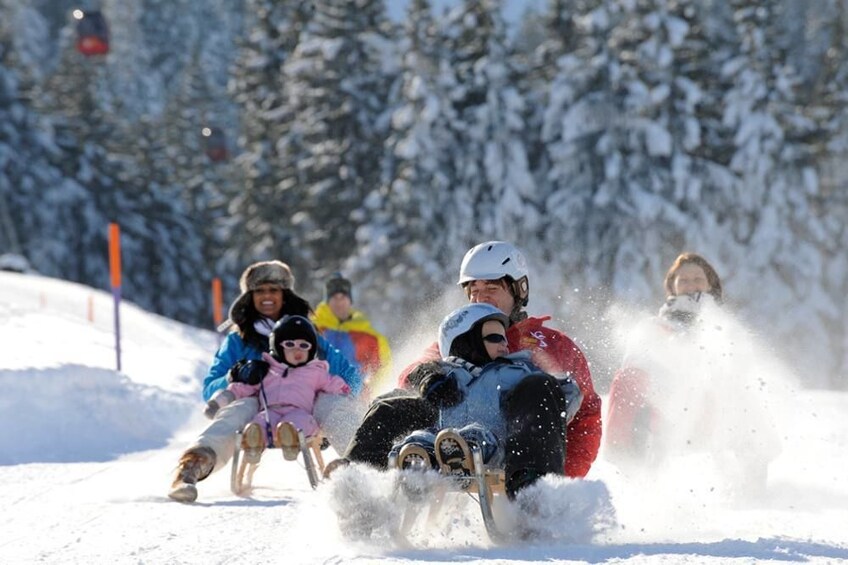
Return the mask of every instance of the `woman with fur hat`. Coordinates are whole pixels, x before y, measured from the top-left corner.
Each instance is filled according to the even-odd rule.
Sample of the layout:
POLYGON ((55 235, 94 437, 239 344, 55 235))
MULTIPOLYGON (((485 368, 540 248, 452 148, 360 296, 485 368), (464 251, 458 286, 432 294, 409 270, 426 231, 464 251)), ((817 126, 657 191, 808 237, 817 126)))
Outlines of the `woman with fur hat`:
MULTIPOLYGON (((224 390, 231 380, 231 371, 240 361, 261 359, 263 352, 268 351, 268 337, 275 323, 285 315, 309 316, 311 309, 308 302, 294 292, 295 279, 289 267, 283 262, 274 260, 255 263, 247 267, 240 278, 241 295, 234 301, 230 309, 230 319, 233 328, 217 351, 203 383, 202 393, 204 401, 210 401, 215 393, 224 390)), ((257 415, 259 406, 255 397, 247 397, 230 403, 216 411, 212 422, 182 455, 169 495, 172 499, 182 502, 193 502, 197 496, 196 483, 227 464, 235 449, 235 432, 241 429, 257 415)), ((316 402, 315 416, 332 445, 341 451, 350 439, 361 411, 358 405, 335 395, 321 395, 316 402)), ((318 335, 316 351, 317 357, 329 363, 329 372, 342 378, 350 386, 352 395, 357 395, 362 387, 362 377, 340 352, 318 335)))

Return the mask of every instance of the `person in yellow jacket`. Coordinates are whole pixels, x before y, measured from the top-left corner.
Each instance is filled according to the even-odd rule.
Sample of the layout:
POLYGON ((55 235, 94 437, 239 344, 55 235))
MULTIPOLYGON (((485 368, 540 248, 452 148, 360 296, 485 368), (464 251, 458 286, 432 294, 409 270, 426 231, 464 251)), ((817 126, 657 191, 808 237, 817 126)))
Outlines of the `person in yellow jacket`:
POLYGON ((367 387, 373 393, 379 391, 391 369, 391 352, 387 339, 373 328, 369 320, 362 311, 353 308, 352 287, 350 280, 343 277, 341 273, 334 273, 325 285, 325 299, 316 307, 313 317, 314 324, 330 344, 340 350, 343 354, 360 372, 364 376, 367 387))

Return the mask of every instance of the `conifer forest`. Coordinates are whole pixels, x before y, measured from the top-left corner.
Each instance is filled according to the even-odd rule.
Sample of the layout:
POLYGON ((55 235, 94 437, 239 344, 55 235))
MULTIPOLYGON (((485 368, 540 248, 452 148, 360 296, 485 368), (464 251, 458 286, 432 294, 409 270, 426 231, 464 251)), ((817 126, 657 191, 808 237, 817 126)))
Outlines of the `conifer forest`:
POLYGON ((226 304, 238 295, 238 276, 251 261, 278 258, 292 265, 299 293, 317 304, 327 275, 340 270, 353 281, 355 302, 389 338, 404 335, 416 312, 446 293, 462 298, 455 285, 460 261, 468 247, 493 238, 514 242, 530 264, 530 311, 546 315, 582 345, 600 373, 617 355, 607 337, 615 304, 654 313, 664 299, 662 277, 683 250, 701 253, 718 269, 729 307, 811 386, 848 390, 848 0, 551 0, 515 21, 506 20, 499 0, 457 0, 439 11, 427 0, 408 0, 401 17, 390 17, 384 0, 0 0, 0 254, 21 255, 40 274, 109 289, 108 224, 116 221, 122 230, 123 297, 158 314, 211 329, 210 283, 222 279, 226 304))

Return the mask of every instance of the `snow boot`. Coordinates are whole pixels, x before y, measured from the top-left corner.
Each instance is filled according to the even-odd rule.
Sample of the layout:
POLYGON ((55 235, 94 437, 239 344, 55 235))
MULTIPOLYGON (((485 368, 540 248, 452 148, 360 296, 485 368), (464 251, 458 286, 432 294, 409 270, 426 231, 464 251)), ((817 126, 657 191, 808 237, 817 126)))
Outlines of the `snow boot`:
POLYGON ((473 475, 474 467, 471 451, 468 444, 458 431, 452 428, 448 428, 440 431, 436 437, 435 446, 436 446, 435 455, 442 474, 453 475, 461 477, 467 477, 473 475))
POLYGON ((394 445, 390 454, 397 454, 397 465, 400 470, 410 469, 423 470, 438 469, 438 463, 435 456, 435 435, 431 432, 424 430, 418 430, 407 436, 399 443, 394 445))
POLYGON ((265 435, 261 426, 258 423, 252 422, 246 425, 242 434, 242 441, 243 461, 247 464, 258 465, 266 445, 265 435))
POLYGON ((298 435, 298 430, 291 422, 282 421, 277 424, 275 441, 276 445, 282 449, 284 459, 290 461, 296 460, 300 451, 300 447, 298 435))
POLYGON ((197 498, 197 492, 196 483, 209 475, 214 467, 215 461, 215 452, 210 448, 205 446, 193 448, 185 452, 180 459, 176 475, 168 495, 171 499, 181 502, 194 502, 197 498))

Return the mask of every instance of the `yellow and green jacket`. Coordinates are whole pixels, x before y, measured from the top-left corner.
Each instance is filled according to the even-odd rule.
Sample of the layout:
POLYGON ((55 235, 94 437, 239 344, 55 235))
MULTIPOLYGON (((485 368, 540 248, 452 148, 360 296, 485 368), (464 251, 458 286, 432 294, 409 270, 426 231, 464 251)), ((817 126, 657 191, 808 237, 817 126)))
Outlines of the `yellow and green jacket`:
POLYGON ((313 321, 318 331, 354 365, 364 377, 366 386, 373 392, 380 390, 391 370, 391 352, 386 338, 374 329, 366 316, 360 310, 352 309, 350 318, 342 322, 333 314, 327 302, 322 302, 316 307, 313 321))

